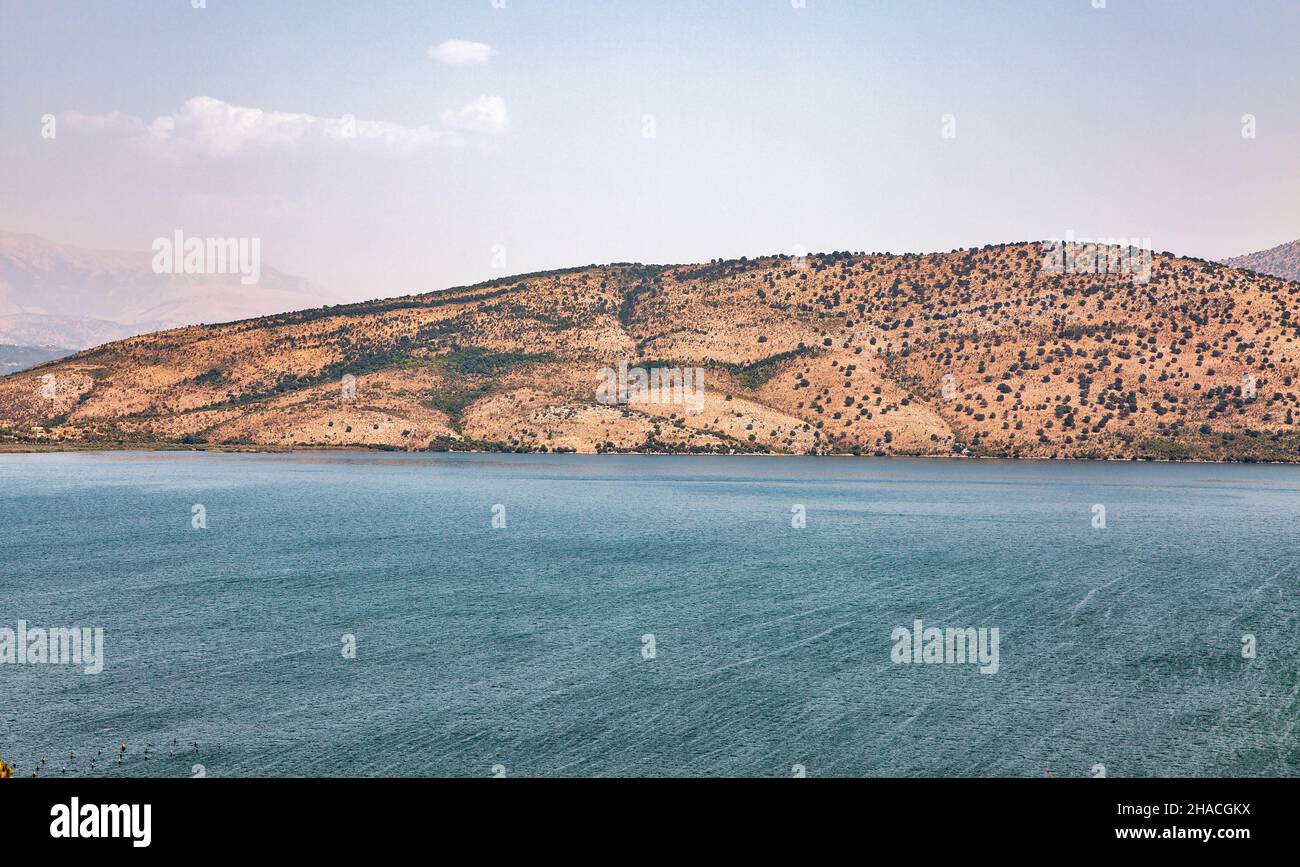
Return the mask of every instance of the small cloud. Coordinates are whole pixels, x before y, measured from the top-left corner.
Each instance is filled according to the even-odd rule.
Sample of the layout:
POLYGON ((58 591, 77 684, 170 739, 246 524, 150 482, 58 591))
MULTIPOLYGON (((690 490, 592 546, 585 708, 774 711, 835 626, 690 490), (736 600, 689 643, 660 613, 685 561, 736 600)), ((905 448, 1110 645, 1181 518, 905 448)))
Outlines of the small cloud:
POLYGON ((508 114, 504 100, 500 97, 483 95, 475 101, 456 111, 450 110, 443 112, 440 119, 445 127, 454 130, 495 134, 505 132, 509 126, 508 114))
POLYGON ((429 48, 428 55, 434 60, 444 65, 455 66, 475 65, 487 63, 497 52, 491 46, 485 43, 453 39, 429 48))

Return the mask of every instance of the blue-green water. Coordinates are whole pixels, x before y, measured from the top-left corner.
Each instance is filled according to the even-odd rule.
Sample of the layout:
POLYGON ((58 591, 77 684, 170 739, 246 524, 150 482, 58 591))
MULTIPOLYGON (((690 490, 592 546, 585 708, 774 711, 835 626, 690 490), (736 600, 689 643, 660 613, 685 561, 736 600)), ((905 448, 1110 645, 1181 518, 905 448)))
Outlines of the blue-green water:
POLYGON ((94 677, 73 666, 0 664, 0 754, 27 776, 42 755, 47 776, 185 775, 199 762, 209 775, 490 775, 497 764, 510 776, 790 776, 798 764, 811 776, 1090 776, 1098 763, 1112 776, 1300 775, 1300 604, 1300 468, 1253 465, 1083 464, 727 457, 113 454, 0 455, 0 625, 104 627, 106 670, 94 677), (971 665, 893 665, 891 631, 920 617, 929 625, 1000 629, 1000 671, 986 676, 971 665), (191 528, 193 504, 206 507, 207 529, 191 528), (793 504, 806 506, 807 527, 791 527, 793 504), (1257 658, 1242 658, 1244 633, 1256 636, 1257 658), (1093 504, 1106 506, 1106 529, 1093 528, 1093 504), (343 657, 343 635, 356 635, 356 659, 343 657), (493 528, 493 505, 505 506, 506 527, 493 528), (122 764, 110 758, 122 740, 131 746, 122 764), (642 655, 645 634, 654 635, 654 659, 642 655))

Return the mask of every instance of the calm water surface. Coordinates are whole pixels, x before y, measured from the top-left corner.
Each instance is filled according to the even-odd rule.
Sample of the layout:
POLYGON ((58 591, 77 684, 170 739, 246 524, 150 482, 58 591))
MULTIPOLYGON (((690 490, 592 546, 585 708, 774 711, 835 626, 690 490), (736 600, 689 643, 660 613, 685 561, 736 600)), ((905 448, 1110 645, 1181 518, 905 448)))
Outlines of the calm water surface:
POLYGON ((1087 776, 1102 763, 1110 776, 1300 775, 1300 528, 1300 467, 693 457, 105 453, 0 456, 0 626, 102 626, 107 667, 96 677, 69 666, 0 665, 0 753, 25 775, 45 755, 48 774, 188 776, 199 762, 209 776, 388 775, 487 776, 500 764, 509 776, 789 776, 797 763, 811 776, 1087 776), (890 631, 921 617, 927 625, 999 628, 1000 671, 988 676, 969 665, 892 665, 890 631), (191 529, 193 504, 205 506, 208 529, 191 529), (792 505, 806 506, 807 527, 791 527, 792 505), (1258 657, 1242 658, 1244 633, 1256 636, 1258 657), (1106 506, 1106 529, 1093 529, 1093 504, 1106 506), (357 658, 342 656, 344 634, 356 635, 357 658), (131 747, 122 765, 107 758, 123 740, 131 747), (507 527, 492 528, 493 505, 504 505, 507 527), (645 634, 654 635, 656 658, 642 658, 645 634))

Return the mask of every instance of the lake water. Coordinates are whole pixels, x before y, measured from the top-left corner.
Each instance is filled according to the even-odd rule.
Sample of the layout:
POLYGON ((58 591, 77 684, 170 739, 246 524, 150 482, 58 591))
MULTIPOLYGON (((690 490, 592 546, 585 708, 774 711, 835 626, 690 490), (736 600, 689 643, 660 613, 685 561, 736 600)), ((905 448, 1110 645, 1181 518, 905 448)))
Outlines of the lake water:
POLYGON ((188 775, 201 763, 207 776, 359 775, 696 776, 815 776, 1093 776, 1214 776, 1300 776, 1300 528, 1300 467, 733 457, 338 454, 80 453, 0 456, 0 627, 103 627, 105 671, 89 676, 76 666, 0 664, 0 753, 26 776, 43 755, 46 776, 188 775), (986 675, 972 664, 895 664, 890 633, 920 617, 926 626, 999 629, 998 672, 986 675), (207 528, 192 528, 194 505, 204 506, 207 528), (356 658, 344 658, 344 635, 356 636, 356 658), (805 507, 806 527, 792 527, 794 505, 805 507), (1243 657, 1244 635, 1254 635, 1255 659, 1243 657), (1094 505, 1105 506, 1105 528, 1095 528, 1094 505), (504 506, 505 528, 492 526, 496 505, 504 506))

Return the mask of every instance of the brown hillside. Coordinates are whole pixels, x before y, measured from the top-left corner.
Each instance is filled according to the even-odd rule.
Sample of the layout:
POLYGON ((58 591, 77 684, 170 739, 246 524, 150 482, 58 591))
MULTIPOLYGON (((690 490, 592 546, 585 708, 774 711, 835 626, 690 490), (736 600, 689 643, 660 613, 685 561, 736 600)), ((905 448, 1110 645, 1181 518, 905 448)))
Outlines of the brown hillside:
POLYGON ((1296 363, 1300 325, 1291 318, 1300 284, 1170 254, 1156 254, 1149 284, 1118 274, 1053 274, 1043 269, 1043 245, 1017 244, 931 255, 832 254, 678 266, 610 265, 516 277, 467 288, 134 337, 0 379, 0 438, 12 443, 118 444, 201 443, 224 445, 608 451, 700 451, 1298 460, 1296 363), (704 404, 696 414, 681 404, 604 405, 596 400, 597 369, 620 363, 701 368, 705 371, 704 404), (356 400, 344 397, 345 374, 355 376, 356 400))

